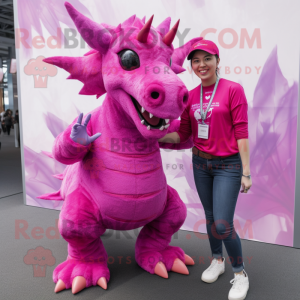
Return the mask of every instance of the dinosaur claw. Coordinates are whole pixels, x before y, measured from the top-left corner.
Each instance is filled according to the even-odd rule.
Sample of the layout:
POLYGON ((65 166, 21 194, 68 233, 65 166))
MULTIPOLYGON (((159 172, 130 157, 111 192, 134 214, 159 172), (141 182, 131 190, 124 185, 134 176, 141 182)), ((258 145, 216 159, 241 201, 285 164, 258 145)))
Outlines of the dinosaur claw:
POLYGON ((97 284, 101 287, 106 290, 107 288, 107 282, 105 277, 101 277, 97 282, 97 284))
POLYGON ((65 283, 64 283, 60 278, 56 284, 54 291, 56 293, 57 293, 65 289, 66 289, 65 283))
POLYGON ((168 277, 168 273, 165 266, 162 262, 158 262, 155 267, 155 271, 154 269, 155 274, 162 277, 167 279, 168 277))
POLYGON ((74 278, 72 284, 72 293, 75 294, 79 292, 85 288, 86 286, 86 279, 82 276, 78 276, 74 278))
POLYGON ((195 264, 194 260, 189 256, 190 255, 184 254, 185 258, 185 264, 188 265, 195 265, 195 264))
POLYGON ((171 271, 182 274, 187 275, 189 274, 189 272, 186 266, 180 259, 176 258, 174 261, 171 271))

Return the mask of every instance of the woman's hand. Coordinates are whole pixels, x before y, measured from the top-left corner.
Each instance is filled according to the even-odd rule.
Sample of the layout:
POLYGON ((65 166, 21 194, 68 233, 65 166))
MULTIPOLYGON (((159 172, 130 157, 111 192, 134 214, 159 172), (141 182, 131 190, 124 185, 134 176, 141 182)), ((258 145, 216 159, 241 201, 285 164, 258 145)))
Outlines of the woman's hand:
POLYGON ((101 134, 102 133, 97 133, 94 135, 90 137, 87 133, 87 132, 86 128, 90 120, 91 116, 91 114, 87 115, 83 125, 82 126, 83 113, 81 113, 78 118, 77 123, 74 124, 71 131, 70 138, 75 142, 82 145, 86 146, 95 141, 101 134))
POLYGON ((247 193, 248 191, 252 185, 252 179, 247 178, 249 177, 242 176, 241 183, 242 187, 242 191, 243 189, 244 193, 247 193))
POLYGON ((160 142, 167 143, 171 143, 175 144, 180 143, 180 138, 177 132, 172 132, 167 134, 162 138, 157 141, 160 142))

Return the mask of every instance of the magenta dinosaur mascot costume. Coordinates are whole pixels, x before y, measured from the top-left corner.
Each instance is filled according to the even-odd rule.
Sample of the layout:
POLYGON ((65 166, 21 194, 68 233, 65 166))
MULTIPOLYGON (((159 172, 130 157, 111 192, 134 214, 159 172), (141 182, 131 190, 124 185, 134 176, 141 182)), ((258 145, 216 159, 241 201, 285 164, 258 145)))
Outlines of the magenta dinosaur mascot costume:
POLYGON ((180 149, 192 147, 192 141, 180 144, 162 144, 157 141, 167 133, 177 131, 179 124, 178 118, 187 104, 188 92, 184 84, 176 74, 185 70, 181 67, 192 44, 202 38, 195 38, 179 48, 174 50, 172 43, 178 28, 179 21, 169 30, 171 18, 167 18, 156 28, 151 26, 153 15, 146 23, 134 15, 116 27, 94 22, 84 16, 68 3, 65 3, 67 10, 83 38, 92 49, 83 57, 50 57, 44 61, 62 68, 71 74, 67 79, 76 79, 85 84, 79 93, 85 95, 106 95, 102 105, 94 110, 83 119, 82 114, 63 132, 55 140, 52 151, 53 158, 67 166, 63 174, 55 176, 63 181, 59 192, 40 196, 41 199, 65 200, 59 218, 59 231, 68 244, 68 259, 56 267, 52 278, 56 284, 55 292, 71 288, 74 294, 91 285, 99 285, 106 290, 110 275, 107 265, 107 254, 100 237, 106 229, 127 230, 143 227, 138 236, 135 248, 135 258, 140 267, 150 273, 168 278, 168 270, 188 275, 187 265, 191 265, 195 262, 179 248, 169 245, 173 234, 179 230, 186 218, 186 207, 175 190, 167 185, 159 148, 180 149))

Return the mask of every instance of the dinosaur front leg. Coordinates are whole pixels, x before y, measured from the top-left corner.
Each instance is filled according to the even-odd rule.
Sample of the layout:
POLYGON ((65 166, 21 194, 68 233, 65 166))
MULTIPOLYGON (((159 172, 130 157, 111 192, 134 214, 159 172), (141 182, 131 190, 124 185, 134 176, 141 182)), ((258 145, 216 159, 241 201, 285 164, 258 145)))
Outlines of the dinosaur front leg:
POLYGON ((105 229, 102 225, 99 210, 93 201, 89 197, 87 192, 79 186, 75 191, 67 196, 60 214, 59 225, 59 229, 62 236, 68 243, 68 256, 67 260, 56 267, 53 273, 53 279, 56 284, 55 293, 65 289, 72 288, 73 295, 74 294, 85 288, 94 285, 98 285, 105 289, 107 288, 107 283, 110 277, 109 271, 107 265, 107 254, 100 237, 104 233, 105 229))
POLYGON ((189 274, 188 270, 184 264, 193 265, 194 263, 191 257, 185 254, 181 248, 172 246, 169 245, 173 234, 179 230, 185 220, 187 212, 186 207, 175 190, 169 186, 168 187, 167 200, 165 208, 162 214, 156 219, 145 225, 138 236, 135 249, 136 251, 135 257, 138 264, 144 269, 152 274, 156 274, 165 278, 169 278, 167 271, 172 271, 184 274, 189 274))

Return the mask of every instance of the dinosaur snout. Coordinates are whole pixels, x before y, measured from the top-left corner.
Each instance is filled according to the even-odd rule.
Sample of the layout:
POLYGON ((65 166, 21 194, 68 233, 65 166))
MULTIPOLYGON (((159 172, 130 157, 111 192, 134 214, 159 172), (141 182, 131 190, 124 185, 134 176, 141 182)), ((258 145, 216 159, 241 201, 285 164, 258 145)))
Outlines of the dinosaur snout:
POLYGON ((163 104, 163 103, 165 99, 165 90, 163 86, 162 85, 155 83, 153 83, 148 85, 145 91, 145 100, 147 104, 147 106, 155 108, 163 104))
POLYGON ((188 90, 184 87, 180 90, 178 98, 179 103, 177 103, 181 106, 184 106, 185 107, 188 101, 189 95, 188 90))
POLYGON ((178 89, 178 87, 177 87, 173 90, 168 90, 166 96, 166 91, 164 87, 159 83, 151 83, 146 87, 145 92, 145 98, 146 106, 150 108, 155 108, 159 107, 164 103, 166 98, 167 99, 178 103, 173 103, 173 106, 177 104, 180 109, 184 109, 188 101, 188 90, 184 86, 178 89))

